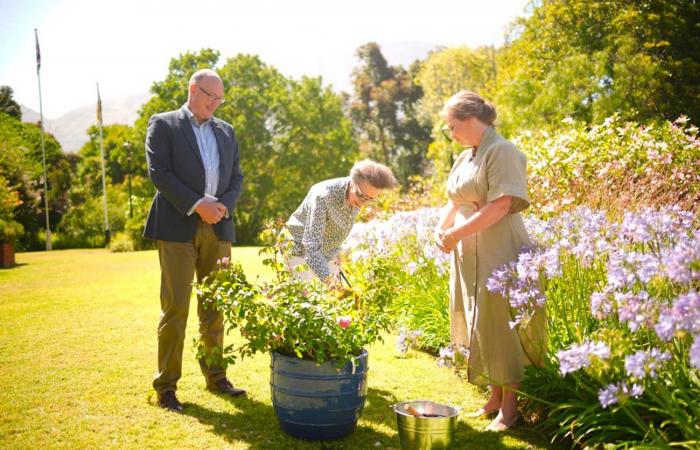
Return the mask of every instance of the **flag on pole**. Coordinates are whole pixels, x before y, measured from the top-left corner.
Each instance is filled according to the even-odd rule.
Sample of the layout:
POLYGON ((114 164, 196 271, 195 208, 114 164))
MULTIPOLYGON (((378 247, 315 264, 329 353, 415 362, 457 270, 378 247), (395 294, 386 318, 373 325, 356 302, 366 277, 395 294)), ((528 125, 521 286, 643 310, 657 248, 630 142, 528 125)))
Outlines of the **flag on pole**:
POLYGON ((97 104, 97 118, 99 130, 99 139, 101 159, 102 176, 103 198, 104 219, 105 227, 105 242, 108 246, 110 242, 110 229, 108 215, 106 186, 105 165, 105 155, 103 142, 102 123, 102 107, 99 87, 99 83, 96 83, 98 99, 97 104))
POLYGON ((102 124, 103 119, 102 116, 102 106, 100 94, 99 89, 99 84, 97 87, 97 120, 99 124, 102 124))
POLYGON ((35 33, 36 51, 36 58, 37 72, 38 74, 41 66, 41 59, 40 48, 38 40, 38 36, 37 29, 35 29, 35 33))
POLYGON ((35 27, 36 56, 38 89, 39 97, 40 120, 41 132, 42 161, 43 171, 44 199, 45 218, 46 228, 46 250, 52 250, 50 223, 49 215, 48 194, 46 159, 46 154, 44 136, 43 109, 42 101, 40 71, 41 61, 37 30, 35 27))

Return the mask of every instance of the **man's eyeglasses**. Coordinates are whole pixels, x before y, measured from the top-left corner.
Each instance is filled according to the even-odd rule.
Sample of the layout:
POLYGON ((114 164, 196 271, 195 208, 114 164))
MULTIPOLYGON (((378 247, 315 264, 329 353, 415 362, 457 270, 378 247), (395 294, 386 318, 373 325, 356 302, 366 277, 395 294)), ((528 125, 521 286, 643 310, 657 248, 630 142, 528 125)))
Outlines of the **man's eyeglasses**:
POLYGON ((197 85, 197 88, 203 92, 203 93, 209 97, 209 101, 211 102, 215 102, 224 103, 226 98, 217 96, 209 92, 197 85))
POLYGON ((365 194, 362 190, 359 185, 359 183, 355 184, 354 183, 354 188, 355 194, 358 198, 364 202, 371 202, 376 200, 378 198, 374 197, 371 197, 365 194))

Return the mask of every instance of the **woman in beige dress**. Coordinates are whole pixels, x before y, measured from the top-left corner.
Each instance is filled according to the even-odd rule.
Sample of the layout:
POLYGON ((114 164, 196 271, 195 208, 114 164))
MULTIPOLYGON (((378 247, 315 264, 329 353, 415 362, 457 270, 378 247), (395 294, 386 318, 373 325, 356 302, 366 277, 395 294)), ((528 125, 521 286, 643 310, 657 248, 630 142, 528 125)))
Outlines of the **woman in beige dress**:
POLYGON ((448 199, 435 231, 436 244, 445 252, 452 252, 450 299, 451 342, 457 347, 464 346, 468 351, 468 378, 473 384, 490 384, 491 395, 484 407, 469 415, 473 417, 499 412, 486 430, 502 431, 514 425, 521 417, 517 409, 515 392, 523 378, 525 365, 542 363, 544 344, 544 316, 540 312, 522 329, 511 329, 509 325, 511 318, 508 301, 500 295, 488 291, 486 284, 495 269, 517 258, 522 248, 530 243, 520 212, 529 206, 526 175, 526 157, 513 144, 497 134, 493 126, 497 113, 492 105, 473 92, 461 91, 448 100, 441 112, 453 139, 467 149, 455 161, 447 182, 448 199))

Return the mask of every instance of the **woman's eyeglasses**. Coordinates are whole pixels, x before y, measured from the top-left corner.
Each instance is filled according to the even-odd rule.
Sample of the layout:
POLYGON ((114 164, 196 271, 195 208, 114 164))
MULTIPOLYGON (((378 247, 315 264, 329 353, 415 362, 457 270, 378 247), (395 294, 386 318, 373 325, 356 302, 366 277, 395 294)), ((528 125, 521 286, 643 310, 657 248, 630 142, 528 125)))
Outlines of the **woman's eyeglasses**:
POLYGON ((453 141, 451 136, 452 130, 446 125, 440 130, 445 139, 449 142, 453 141))
POLYGON ((374 197, 371 197, 365 194, 362 190, 359 185, 359 183, 355 184, 354 182, 354 191, 356 196, 361 200, 365 202, 371 202, 376 200, 378 198, 374 197))

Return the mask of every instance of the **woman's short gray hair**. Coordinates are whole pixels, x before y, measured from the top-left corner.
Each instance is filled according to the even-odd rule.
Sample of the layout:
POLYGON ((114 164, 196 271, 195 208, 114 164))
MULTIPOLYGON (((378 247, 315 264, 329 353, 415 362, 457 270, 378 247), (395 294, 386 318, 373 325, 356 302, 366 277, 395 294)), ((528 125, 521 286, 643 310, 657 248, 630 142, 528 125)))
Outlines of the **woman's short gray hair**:
POLYGON ((393 188, 398 184, 391 170, 387 166, 365 158, 365 160, 357 161, 353 166, 350 172, 350 178, 354 183, 358 183, 360 180, 364 180, 377 189, 389 189, 393 188))
POLYGON ((441 116, 445 119, 449 116, 453 117, 459 120, 463 120, 471 117, 475 117, 482 122, 488 125, 493 125, 497 115, 495 108, 491 103, 486 101, 480 95, 470 91, 463 90, 452 96, 445 104, 441 112, 441 116))

